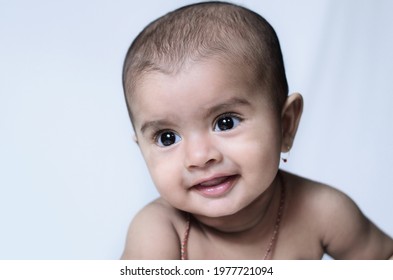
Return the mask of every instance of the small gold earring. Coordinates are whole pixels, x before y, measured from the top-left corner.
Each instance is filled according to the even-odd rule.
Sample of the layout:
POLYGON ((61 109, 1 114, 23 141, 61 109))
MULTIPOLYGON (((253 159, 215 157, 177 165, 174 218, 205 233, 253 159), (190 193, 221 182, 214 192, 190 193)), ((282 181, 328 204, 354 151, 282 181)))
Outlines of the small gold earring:
POLYGON ((285 164, 288 160, 290 155, 290 149, 291 149, 289 145, 288 144, 287 149, 286 155, 281 157, 282 160, 285 164))

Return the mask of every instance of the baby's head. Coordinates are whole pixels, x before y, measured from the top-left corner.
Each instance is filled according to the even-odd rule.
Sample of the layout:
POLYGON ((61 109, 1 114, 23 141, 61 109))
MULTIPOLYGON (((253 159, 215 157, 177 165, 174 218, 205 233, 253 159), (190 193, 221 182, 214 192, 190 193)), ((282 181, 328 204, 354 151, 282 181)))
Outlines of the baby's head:
POLYGON ((244 8, 226 3, 213 2, 188 6, 170 13, 147 26, 131 45, 124 64, 123 81, 128 108, 139 145, 153 180, 161 196, 175 208, 195 214, 215 217, 234 214, 249 205, 275 182, 280 159, 280 152, 287 152, 292 144, 301 112, 302 103, 300 95, 292 95, 287 98, 288 88, 278 39, 272 27, 259 15, 244 8))
POLYGON ((126 56, 123 72, 123 83, 127 104, 131 119, 133 120, 132 100, 135 91, 146 74, 153 72, 158 72, 170 75, 174 75, 186 69, 190 64, 209 59, 214 59, 231 64, 235 71, 245 71, 255 84, 263 89, 260 94, 268 94, 271 101, 279 111, 286 99, 288 92, 288 88, 282 55, 278 39, 274 30, 266 20, 254 12, 243 7, 223 2, 207 2, 187 6, 171 12, 148 25, 133 42, 126 56))

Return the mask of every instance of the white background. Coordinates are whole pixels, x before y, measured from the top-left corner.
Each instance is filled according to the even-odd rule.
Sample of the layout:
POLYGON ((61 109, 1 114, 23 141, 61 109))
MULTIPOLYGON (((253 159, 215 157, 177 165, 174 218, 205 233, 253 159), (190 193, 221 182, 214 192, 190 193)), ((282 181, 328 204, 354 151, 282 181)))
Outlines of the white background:
MULTIPOLYGON (((0 259, 117 259, 121 254, 128 225, 136 211, 157 195, 137 147, 132 140, 132 128, 128 118, 121 86, 121 69, 124 56, 131 42, 144 26, 159 16, 192 1, 98 1, 0 0, 0 259)), ((236 1, 265 16, 276 30, 281 42, 291 91, 300 91, 305 99, 305 111, 294 147, 284 168, 298 174, 333 185, 350 195, 367 215, 386 232, 393 236, 392 200, 393 196, 393 134, 392 129, 393 81, 393 1, 327 1, 298 0, 264 1, 236 1)))

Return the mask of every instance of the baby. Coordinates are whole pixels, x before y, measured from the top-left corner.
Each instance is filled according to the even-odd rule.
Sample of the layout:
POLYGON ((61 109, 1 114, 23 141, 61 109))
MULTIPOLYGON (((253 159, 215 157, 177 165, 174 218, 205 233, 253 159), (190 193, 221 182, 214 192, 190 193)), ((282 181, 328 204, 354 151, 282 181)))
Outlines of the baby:
POLYGON ((326 253, 336 259, 390 259, 393 254, 393 240, 366 218, 351 199, 334 188, 279 170, 281 155, 291 150, 301 116, 303 104, 302 96, 298 92, 288 96, 288 88, 280 46, 275 31, 263 17, 245 8, 224 2, 207 2, 183 7, 168 14, 149 24, 132 43, 125 60, 123 74, 123 84, 129 113, 135 133, 135 137, 160 196, 140 211, 131 223, 122 259, 319 259, 326 253))

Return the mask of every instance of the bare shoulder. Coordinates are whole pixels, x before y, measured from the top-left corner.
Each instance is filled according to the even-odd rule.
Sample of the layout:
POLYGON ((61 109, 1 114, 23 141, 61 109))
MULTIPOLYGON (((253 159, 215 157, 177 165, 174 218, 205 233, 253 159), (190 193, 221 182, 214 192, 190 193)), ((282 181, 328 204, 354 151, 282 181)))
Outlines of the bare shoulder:
POLYGON ((172 207, 167 203, 163 199, 159 198, 146 206, 136 215, 130 225, 127 236, 125 248, 121 259, 180 259, 180 233, 185 225, 185 214, 172 207))
POLYGON ((292 210, 296 212, 310 223, 309 227, 313 229, 315 234, 319 239, 323 248, 328 254, 337 259, 387 259, 393 255, 393 240, 384 233, 367 218, 351 198, 337 189, 327 185, 287 173, 284 173, 284 177, 288 184, 292 210))

